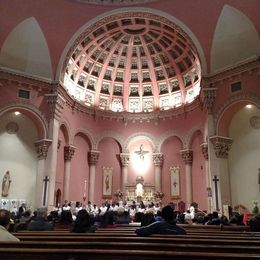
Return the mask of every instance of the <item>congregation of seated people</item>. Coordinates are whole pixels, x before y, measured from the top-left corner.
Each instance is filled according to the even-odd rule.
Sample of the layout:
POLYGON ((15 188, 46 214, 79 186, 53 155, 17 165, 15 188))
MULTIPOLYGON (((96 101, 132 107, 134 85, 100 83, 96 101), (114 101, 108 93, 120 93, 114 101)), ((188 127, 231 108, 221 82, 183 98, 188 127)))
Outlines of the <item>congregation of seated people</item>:
POLYGON ((76 207, 71 207, 70 203, 65 201, 64 206, 56 208, 47 215, 47 208, 39 208, 32 215, 29 210, 25 210, 22 214, 12 215, 13 231, 26 230, 33 230, 37 231, 46 230, 59 230, 63 229, 78 233, 93 232, 98 228, 112 228, 119 224, 128 224, 132 222, 137 222, 141 223, 141 228, 135 232, 139 235, 145 235, 155 233, 168 233, 164 230, 171 230, 170 233, 177 234, 185 234, 185 230, 178 228, 178 224, 205 225, 249 225, 252 231, 260 231, 260 216, 257 216, 246 223, 244 223, 243 215, 232 211, 228 219, 226 216, 220 216, 218 212, 214 212, 209 214, 204 213, 194 208, 185 212, 175 211, 172 203, 164 207, 158 203, 150 203, 146 206, 143 202, 137 203, 133 201, 130 205, 124 202, 120 202, 110 203, 106 201, 99 207, 89 202, 85 206, 78 202, 76 203, 76 207), (142 229, 145 227, 149 227, 149 229, 142 229))

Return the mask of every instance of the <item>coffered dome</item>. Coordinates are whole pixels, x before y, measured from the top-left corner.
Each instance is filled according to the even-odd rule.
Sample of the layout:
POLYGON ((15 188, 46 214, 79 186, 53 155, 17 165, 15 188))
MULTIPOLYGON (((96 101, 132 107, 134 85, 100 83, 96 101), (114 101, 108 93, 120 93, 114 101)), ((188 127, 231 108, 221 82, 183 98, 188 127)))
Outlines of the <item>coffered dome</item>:
POLYGON ((177 108, 193 101, 199 93, 200 89, 201 70, 197 52, 190 38, 177 26, 163 17, 146 13, 137 13, 131 12, 113 16, 99 21, 81 34, 72 47, 64 65, 64 85, 68 92, 80 102, 87 106, 118 112, 125 111, 136 113, 141 112, 150 112, 156 110, 165 110, 177 108))

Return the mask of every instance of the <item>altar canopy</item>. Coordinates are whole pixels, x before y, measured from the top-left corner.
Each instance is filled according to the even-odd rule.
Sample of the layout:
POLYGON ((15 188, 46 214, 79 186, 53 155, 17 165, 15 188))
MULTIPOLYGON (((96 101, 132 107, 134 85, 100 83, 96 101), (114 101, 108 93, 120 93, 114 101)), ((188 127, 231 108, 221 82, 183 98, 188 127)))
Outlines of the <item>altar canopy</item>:
POLYGON ((136 183, 135 184, 127 185, 126 188, 126 200, 129 204, 130 203, 133 201, 139 202, 142 201, 146 204, 147 203, 154 201, 154 198, 155 186, 148 183, 145 183, 143 177, 138 176, 136 179, 136 183))

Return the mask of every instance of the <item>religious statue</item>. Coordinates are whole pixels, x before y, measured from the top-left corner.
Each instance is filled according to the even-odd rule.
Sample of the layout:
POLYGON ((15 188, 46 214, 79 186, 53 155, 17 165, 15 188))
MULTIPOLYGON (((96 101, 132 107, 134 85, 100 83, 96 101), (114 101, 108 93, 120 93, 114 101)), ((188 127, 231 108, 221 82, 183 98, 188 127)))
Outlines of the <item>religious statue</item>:
POLYGON ((2 197, 7 197, 8 195, 9 190, 11 181, 10 177, 10 173, 11 172, 7 171, 4 176, 2 182, 2 197))

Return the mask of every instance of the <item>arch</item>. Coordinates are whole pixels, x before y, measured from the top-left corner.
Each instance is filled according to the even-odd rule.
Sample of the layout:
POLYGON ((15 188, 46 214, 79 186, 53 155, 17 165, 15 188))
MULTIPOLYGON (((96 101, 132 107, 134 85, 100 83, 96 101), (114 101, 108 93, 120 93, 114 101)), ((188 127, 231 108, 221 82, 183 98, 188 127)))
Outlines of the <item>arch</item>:
POLYGON ((59 208, 57 207, 62 206, 61 204, 62 204, 61 198, 62 194, 61 189, 60 191, 59 187, 55 193, 55 207, 59 208))
POLYGON ((88 139, 90 143, 90 145, 92 150, 96 150, 97 148, 97 144, 94 138, 93 139, 93 134, 89 131, 84 128, 78 128, 74 130, 72 134, 72 138, 71 140, 73 144, 76 135, 81 134, 85 135, 88 139))
POLYGON ((203 133, 202 126, 200 125, 196 125, 194 126, 186 133, 184 137, 184 141, 183 145, 184 145, 183 149, 187 149, 191 148, 192 143, 193 139, 197 132, 200 132, 202 135, 203 138, 203 133))
POLYGON ((259 38, 258 33, 251 20, 247 16, 237 9, 226 4, 223 8, 218 20, 216 27, 212 44, 211 53, 211 73, 216 72, 220 70, 241 62, 260 54, 260 42, 259 38))
POLYGON ((24 114, 30 118, 35 124, 37 129, 39 139, 47 139, 48 135, 48 125, 47 121, 44 116, 38 108, 33 105, 28 103, 18 102, 12 102, 8 104, 1 107, 0 108, 0 117, 7 112, 18 111, 24 114))
POLYGON ((124 143, 123 148, 123 153, 127 153, 128 152, 128 148, 131 142, 141 139, 144 139, 149 141, 152 145, 154 151, 157 151, 157 145, 154 136, 151 135, 151 134, 143 132, 138 132, 128 137, 124 143))
POLYGON ((20 23, 10 32, 5 41, 1 49, 0 58, 0 66, 8 68, 25 73, 29 75, 33 75, 38 76, 45 79, 52 79, 52 72, 51 59, 46 39, 42 31, 38 22, 34 17, 31 17, 26 19, 20 23))
POLYGON ((161 148, 163 144, 168 138, 173 137, 177 137, 180 141, 183 146, 183 138, 178 131, 174 130, 170 130, 162 134, 158 141, 158 148, 157 152, 160 152, 161 150, 161 148))
POLYGON ((249 93, 240 93, 242 94, 235 95, 226 100, 226 102, 218 109, 216 114, 214 118, 214 123, 216 131, 216 135, 228 136, 228 130, 227 128, 234 114, 243 106, 249 103, 251 103, 258 107, 260 110, 260 97, 256 96, 255 94, 249 93))
POLYGON ((68 121, 64 119, 63 118, 60 122, 60 129, 62 129, 65 137, 65 141, 67 145, 70 144, 71 144, 72 138, 71 139, 71 134, 70 130, 71 128, 68 121))
POLYGON ((151 8, 137 7, 128 7, 126 8, 120 8, 110 11, 104 13, 93 18, 83 25, 77 30, 71 38, 65 47, 60 58, 56 73, 55 79, 60 81, 62 77, 62 73, 65 69, 64 67, 69 56, 74 51, 75 47, 80 41, 80 37, 86 29, 100 20, 106 18, 106 24, 109 17, 114 15, 127 13, 130 12, 143 12, 148 14, 152 14, 160 16, 172 22, 181 28, 191 39, 197 49, 200 60, 202 70, 202 74, 207 74, 207 67, 205 55, 199 41, 195 35, 182 21, 175 17, 163 11, 151 8))
POLYGON ((105 138, 111 138, 115 140, 119 145, 122 152, 123 147, 124 139, 122 136, 117 133, 113 131, 107 131, 102 133, 96 138, 96 146, 98 147, 100 142, 105 138))

